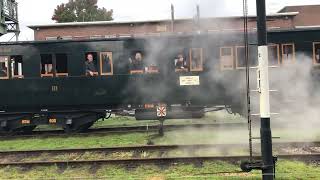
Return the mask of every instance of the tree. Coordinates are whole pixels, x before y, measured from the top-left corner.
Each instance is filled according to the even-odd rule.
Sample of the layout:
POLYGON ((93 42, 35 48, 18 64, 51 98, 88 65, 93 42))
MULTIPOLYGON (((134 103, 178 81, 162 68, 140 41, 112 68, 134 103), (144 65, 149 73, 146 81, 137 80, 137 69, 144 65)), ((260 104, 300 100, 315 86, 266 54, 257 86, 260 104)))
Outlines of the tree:
POLYGON ((56 21, 57 23, 70 22, 78 22, 97 21, 109 21, 113 20, 113 11, 112 9, 108 11, 106 8, 98 8, 97 4, 98 0, 69 0, 69 2, 58 5, 54 11, 54 16, 53 14, 52 20, 56 21))

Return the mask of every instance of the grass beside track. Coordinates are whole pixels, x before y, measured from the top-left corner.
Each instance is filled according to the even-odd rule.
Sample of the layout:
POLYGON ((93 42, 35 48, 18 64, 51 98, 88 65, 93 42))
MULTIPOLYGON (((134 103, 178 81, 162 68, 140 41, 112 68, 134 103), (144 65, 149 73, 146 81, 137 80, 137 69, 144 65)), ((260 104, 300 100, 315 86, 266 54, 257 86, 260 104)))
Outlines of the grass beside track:
MULTIPOLYGON (((202 165, 182 164, 176 164, 169 167, 161 167, 153 165, 143 165, 136 167, 125 167, 112 165, 104 166, 95 166, 63 167, 52 166, 48 167, 41 167, 30 169, 24 169, 17 167, 8 167, 0 169, 0 179, 73 179, 77 178, 82 179, 142 179, 154 180, 175 179, 251 179, 261 179, 261 171, 254 171, 250 173, 241 173, 238 165, 226 163, 227 162, 206 162, 202 165)), ((281 161, 277 165, 277 179, 320 179, 320 167, 315 165, 309 165, 301 162, 281 161)))
POLYGON ((126 146, 138 144, 146 144, 149 135, 145 133, 133 133, 131 134, 116 134, 105 136, 100 136, 96 135, 92 136, 72 137, 73 136, 67 137, 63 137, 65 136, 60 137, 38 138, 19 139, 9 140, 2 140, 0 144, 0 151, 13 150, 29 150, 46 149, 81 148, 105 147, 122 146, 126 146))
MULTIPOLYGON (((170 131, 166 131, 164 137, 158 137, 156 132, 131 133, 119 134, 105 134, 97 135, 87 134, 79 136, 72 136, 48 137, 46 138, 42 137, 22 138, 3 140, 1 140, 0 147, 0 151, 15 150, 33 150, 46 149, 79 148, 111 147, 120 146, 146 145, 148 141, 152 141, 155 144, 163 145, 178 144, 231 144, 248 143, 248 132, 245 126, 240 129, 238 128, 213 129, 207 128, 195 129, 189 128, 170 131)), ((273 142, 281 142, 296 141, 304 142, 319 141, 320 133, 318 130, 309 131, 307 132, 303 130, 291 130, 273 129, 273 136, 280 136, 282 139, 274 139, 273 142)), ((254 137, 259 137, 259 129, 256 129, 253 134, 254 137)), ((231 148, 230 151, 226 154, 233 154, 233 150, 231 148)), ((255 143, 259 143, 261 141, 256 139, 255 143)))

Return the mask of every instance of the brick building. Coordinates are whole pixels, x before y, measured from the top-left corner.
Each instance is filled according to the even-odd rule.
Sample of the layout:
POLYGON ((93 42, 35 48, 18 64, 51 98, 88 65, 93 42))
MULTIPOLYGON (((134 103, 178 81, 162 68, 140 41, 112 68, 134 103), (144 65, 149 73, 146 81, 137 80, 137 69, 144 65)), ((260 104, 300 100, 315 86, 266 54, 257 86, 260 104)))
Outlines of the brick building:
MULTIPOLYGON (((153 36, 168 33, 186 33, 196 31, 208 32, 221 31, 243 31, 243 17, 239 16, 233 16, 231 17, 203 18, 198 23, 193 19, 179 19, 174 21, 173 26, 171 20, 155 20, 145 21, 123 22, 110 21, 90 22, 62 23, 43 25, 33 25, 28 27, 34 30, 34 34, 35 40, 54 40, 58 38, 67 39, 78 39, 101 38, 126 37, 131 36, 146 36, 151 35, 153 36)), ((320 5, 309 5, 307 6, 291 6, 285 7, 276 14, 271 14, 267 16, 267 23, 268 29, 289 29, 320 26, 320 5)), ((250 16, 248 25, 249 29, 254 30, 256 27, 256 16, 250 16)))

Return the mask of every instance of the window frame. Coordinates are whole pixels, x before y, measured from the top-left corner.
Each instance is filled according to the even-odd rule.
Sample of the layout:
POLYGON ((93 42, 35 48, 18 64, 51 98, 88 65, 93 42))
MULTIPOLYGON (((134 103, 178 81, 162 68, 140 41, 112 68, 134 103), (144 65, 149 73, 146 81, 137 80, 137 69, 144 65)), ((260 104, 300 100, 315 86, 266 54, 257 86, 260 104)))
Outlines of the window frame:
POLYGON ((9 78, 9 70, 10 66, 9 68, 9 62, 10 56, 0 56, 1 57, 7 58, 6 62, 0 62, 2 63, 6 63, 7 61, 7 73, 6 71, 7 76, 1 77, 0 76, 0 80, 8 80, 9 78))
POLYGON ((203 71, 204 67, 203 69, 203 48, 190 48, 189 51, 189 58, 190 68, 190 72, 199 72, 203 71), (192 66, 192 59, 193 61, 192 56, 192 54, 193 50, 200 50, 200 60, 201 68, 197 68, 193 69, 192 66))
MULTIPOLYGON (((54 60, 52 59, 54 59, 53 55, 55 54, 49 53, 45 53, 41 54, 40 52, 40 77, 43 78, 49 77, 53 78, 54 76, 54 70, 55 72, 54 67, 54 60), (42 72, 43 69, 42 68, 43 63, 42 62, 43 58, 42 60, 42 56, 43 56, 45 55, 49 55, 51 56, 52 68, 52 73, 48 73, 47 75, 46 71, 44 75, 42 72)), ((48 64, 44 64, 44 68, 46 65, 50 65, 48 64)))
POLYGON ((220 59, 219 57, 220 65, 220 70, 224 71, 225 70, 234 70, 235 66, 234 68, 234 47, 232 46, 223 46, 221 47, 220 48, 220 59), (222 57, 231 57, 232 65, 232 67, 230 68, 225 68, 223 64, 221 63, 222 61, 222 57), (231 49, 231 55, 229 56, 222 56, 223 49, 228 49, 226 48, 231 49))
MULTIPOLYGON (((277 49, 277 56, 278 62, 277 60, 278 64, 276 66, 274 65, 270 65, 270 59, 267 60, 269 60, 268 65, 269 63, 269 67, 275 67, 276 68, 281 66, 280 57, 280 48, 279 44, 268 44, 268 53, 271 52, 269 50, 270 47, 276 47, 277 49)), ((269 58, 269 54, 268 54, 268 58, 269 58)))
MULTIPOLYGON (((320 42, 313 42, 313 65, 316 66, 320 66, 320 62, 318 63, 317 64, 316 55, 317 55, 316 52, 316 45, 319 45, 320 47, 320 42)), ((319 55, 319 62, 320 60, 320 53, 319 55)))
POLYGON ((129 68, 129 74, 132 75, 137 75, 146 74, 145 69, 146 71, 146 68, 144 62, 144 57, 146 56, 146 52, 143 50, 135 50, 131 51, 129 56, 129 60, 131 59, 132 61, 130 62, 129 63, 129 67, 133 61, 134 59, 136 54, 139 53, 141 54, 142 58, 142 62, 144 66, 143 70, 133 69, 129 68))
MULTIPOLYGON (((10 60, 9 63, 10 61, 11 74, 12 72, 11 77, 13 79, 22 79, 24 78, 23 71, 23 65, 24 67, 23 63, 24 65, 23 60, 23 56, 21 55, 11 55, 13 56, 9 56, 10 60), (12 61, 12 57, 18 57, 20 56, 21 58, 21 71, 22 75, 15 75, 14 72, 15 68, 12 68, 13 63, 12 61)), ((18 70, 17 70, 19 74, 19 67, 18 65, 18 70)))
POLYGON ((94 77, 99 76, 100 76, 100 72, 99 74, 100 69, 99 64, 100 66, 100 52, 98 51, 86 51, 84 54, 84 59, 83 63, 84 67, 84 76, 86 77, 90 77, 90 76, 86 74, 86 67, 85 62, 86 64, 88 54, 92 54, 93 56, 93 61, 96 68, 96 70, 97 71, 93 72, 94 77))
POLYGON ((282 65, 291 64, 295 63, 296 59, 295 58, 295 44, 293 43, 283 43, 285 44, 281 44, 282 56, 281 55, 282 59, 282 65), (284 54, 284 47, 286 46, 292 46, 292 60, 288 61, 289 60, 285 60, 284 56, 287 54, 284 54))
POLYGON ((54 60, 53 65, 55 67, 54 71, 55 73, 54 77, 67 77, 69 76, 68 69, 68 64, 69 66, 68 61, 69 57, 68 59, 68 54, 66 53, 54 53, 56 54, 52 54, 53 60, 54 60), (57 55, 65 55, 66 57, 67 73, 58 73, 57 70, 57 55))
POLYGON ((238 59, 239 61, 238 54, 238 49, 243 48, 244 48, 245 51, 245 46, 235 46, 235 62, 236 64, 235 68, 238 69, 246 69, 246 67, 239 67, 239 66, 238 59))
POLYGON ((99 59, 100 57, 99 61, 100 69, 99 67, 100 73, 100 75, 103 76, 112 76, 114 74, 113 65, 113 52, 111 51, 106 51, 104 52, 99 52, 99 59), (107 73, 103 73, 103 68, 102 57, 105 53, 107 55, 112 58, 110 58, 111 62, 110 67, 111 68, 111 72, 107 73))
MULTIPOLYGON (((68 71, 68 54, 66 53, 42 53, 44 54, 40 54, 40 77, 43 78, 55 78, 68 77, 69 75, 69 73, 58 73, 57 70, 57 55, 64 55, 66 56, 67 70, 68 71), (52 73, 42 74, 42 55, 49 55, 51 56, 52 68, 52 73)), ((46 65, 50 65, 48 64, 43 64, 46 65)))

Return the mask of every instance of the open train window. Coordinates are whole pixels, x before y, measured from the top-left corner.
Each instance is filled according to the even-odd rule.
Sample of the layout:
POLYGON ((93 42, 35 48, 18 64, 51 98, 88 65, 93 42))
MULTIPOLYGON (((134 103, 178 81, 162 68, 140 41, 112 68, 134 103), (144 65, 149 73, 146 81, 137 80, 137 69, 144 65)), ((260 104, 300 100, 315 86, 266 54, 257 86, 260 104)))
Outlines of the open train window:
POLYGON ((315 42, 317 43, 313 43, 313 64, 316 65, 320 65, 320 42, 315 42))
POLYGON ((85 55, 85 72, 86 76, 97 76, 99 75, 97 66, 98 64, 98 53, 96 52, 87 52, 85 55))
POLYGON ((7 79, 9 78, 8 67, 8 63, 9 57, 7 56, 0 56, 0 79, 7 79))
POLYGON ((57 77, 61 77, 68 76, 68 61, 67 54, 56 54, 56 75, 57 77))
POLYGON ((294 44, 282 44, 282 64, 290 64, 294 62, 295 60, 295 48, 294 44))
MULTIPOLYGON (((242 69, 246 68, 247 62, 246 63, 245 50, 245 46, 237 46, 236 49, 236 68, 238 69, 242 69)), ((253 67, 257 66, 257 62, 255 57, 254 54, 257 51, 254 51, 253 47, 248 47, 248 63, 249 67, 253 67)))
POLYGON ((203 71, 203 49, 201 48, 191 48, 189 53, 190 61, 190 71, 203 71))
POLYGON ((112 52, 101 52, 100 55, 100 71, 101 75, 113 75, 113 56, 112 52))
POLYGON ((280 64, 279 47, 279 45, 273 44, 272 45, 268 45, 268 52, 269 66, 274 67, 278 67, 280 64))
POLYGON ((130 70, 130 74, 142 74, 144 73, 146 68, 145 69, 144 55, 142 51, 133 51, 130 56, 129 60, 130 70))
POLYGON ((237 46, 236 49, 236 68, 239 69, 246 68, 245 52, 245 47, 243 46, 237 46))
POLYGON ((229 70, 234 68, 233 57, 234 59, 233 51, 233 47, 221 47, 220 50, 220 66, 221 70, 229 70))
POLYGON ((188 72, 188 68, 185 56, 184 57, 184 53, 180 53, 175 57, 174 62, 175 72, 179 73, 188 72))
POLYGON ((50 54, 43 54, 39 55, 41 56, 41 77, 52 77, 54 76, 53 63, 52 55, 50 54))
POLYGON ((23 75, 23 60, 22 56, 18 55, 16 56, 12 56, 10 57, 11 63, 11 69, 12 77, 15 78, 21 78, 25 77, 23 75))

